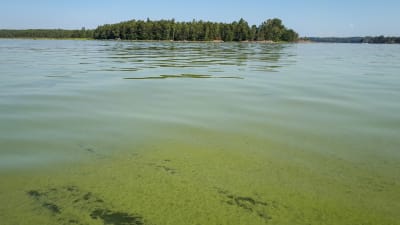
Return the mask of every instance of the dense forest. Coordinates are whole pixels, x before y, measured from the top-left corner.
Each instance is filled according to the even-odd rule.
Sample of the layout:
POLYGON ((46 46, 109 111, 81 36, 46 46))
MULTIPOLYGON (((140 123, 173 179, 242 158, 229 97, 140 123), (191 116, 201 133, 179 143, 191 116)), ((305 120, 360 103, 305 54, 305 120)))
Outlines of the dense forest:
POLYGON ((177 22, 174 20, 166 20, 152 21, 148 19, 146 21, 140 20, 133 20, 119 23, 100 26, 94 30, 94 39, 112 39, 135 40, 163 40, 186 41, 211 41, 215 40, 228 41, 263 41, 268 40, 277 42, 282 41, 292 42, 298 40, 298 34, 294 31, 285 27, 280 19, 275 18, 267 20, 258 26, 255 25, 251 26, 243 19, 229 23, 222 23, 199 21, 194 20, 190 22, 177 22))
POLYGON ((84 28, 80 29, 82 30, 74 30, 52 29, 40 29, 18 30, 0 30, 0 38, 47 38, 55 39, 78 38, 88 38, 92 39, 93 37, 93 30, 87 30, 84 28))
POLYGON ((334 43, 361 43, 382 44, 400 44, 400 37, 393 37, 377 36, 375 37, 322 37, 324 38, 318 37, 312 37, 306 38, 304 39, 309 40, 313 42, 334 43))
POLYGON ((267 20, 258 26, 255 25, 251 26, 243 19, 229 23, 220 23, 204 21, 178 22, 174 20, 164 20, 152 21, 149 19, 145 20, 134 20, 113 24, 108 24, 100 26, 93 30, 87 30, 83 28, 81 30, 43 29, 19 30, 0 30, 0 38, 53 38, 57 39, 70 38, 116 39, 129 40, 162 40, 185 41, 266 41, 273 41, 277 42, 281 41, 292 42, 298 40, 298 34, 294 31, 285 27, 280 19, 275 18, 267 20))

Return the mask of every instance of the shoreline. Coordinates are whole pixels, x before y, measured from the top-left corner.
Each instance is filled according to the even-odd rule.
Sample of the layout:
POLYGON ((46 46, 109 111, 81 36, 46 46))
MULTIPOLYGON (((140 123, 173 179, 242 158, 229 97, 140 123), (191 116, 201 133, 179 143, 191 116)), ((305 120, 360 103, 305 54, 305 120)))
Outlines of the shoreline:
POLYGON ((290 42, 280 41, 276 42, 268 40, 260 41, 224 41, 220 40, 200 41, 191 41, 185 40, 181 41, 165 40, 135 40, 113 39, 105 39, 83 38, 46 38, 38 37, 40 38, 17 37, 0 37, 0 40, 56 40, 63 41, 61 40, 90 41, 103 41, 126 42, 148 42, 171 43, 216 43, 214 44, 223 43, 238 43, 261 44, 385 44, 394 45, 399 43, 375 43, 341 42, 321 42, 309 40, 298 40, 294 42, 290 42))
MULTIPOLYGON (((309 43, 307 42, 298 41, 294 42, 287 42, 281 41, 277 42, 269 40, 259 41, 224 41, 220 40, 200 41, 193 41, 185 40, 181 41, 167 40, 135 40, 113 39, 104 39, 82 38, 36 38, 14 37, 7 38, 3 37, 0 37, 0 40, 72 40, 93 41, 110 41, 131 42, 160 42, 181 43, 249 43, 270 44, 286 44, 305 43, 309 43)), ((313 42, 308 42, 311 43, 315 43, 313 42)))
POLYGON ((15 39, 20 40, 94 40, 96 39, 88 38, 44 38, 40 37, 38 38, 18 37, 0 37, 0 40, 11 40, 15 39))

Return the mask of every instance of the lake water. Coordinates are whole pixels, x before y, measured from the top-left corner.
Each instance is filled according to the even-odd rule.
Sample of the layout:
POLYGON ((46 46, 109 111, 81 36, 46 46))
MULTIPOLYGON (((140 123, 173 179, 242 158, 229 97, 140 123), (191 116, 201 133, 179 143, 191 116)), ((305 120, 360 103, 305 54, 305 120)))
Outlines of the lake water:
POLYGON ((329 224, 400 224, 400 45, 322 44, 190 43, 93 41, 17 40, 0 40, 0 220, 3 225, 46 224, 185 225, 329 224))

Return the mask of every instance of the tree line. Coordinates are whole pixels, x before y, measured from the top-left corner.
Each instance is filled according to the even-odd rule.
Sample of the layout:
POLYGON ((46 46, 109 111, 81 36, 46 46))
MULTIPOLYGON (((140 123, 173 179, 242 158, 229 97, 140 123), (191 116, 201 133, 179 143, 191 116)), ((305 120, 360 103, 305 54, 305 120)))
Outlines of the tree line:
POLYGON ((39 29, 17 30, 0 30, 0 38, 49 38, 53 39, 82 38, 91 39, 93 38, 94 30, 88 30, 84 28, 80 29, 82 30, 75 30, 53 29, 39 29))
POLYGON ((294 30, 286 28, 280 19, 274 18, 266 21, 258 26, 254 25, 250 26, 244 19, 230 23, 219 23, 199 20, 199 21, 194 20, 190 22, 176 22, 174 19, 153 21, 149 19, 145 20, 132 20, 115 24, 109 24, 98 26, 95 30, 90 30, 83 28, 79 30, 48 29, 10 30, 0 30, 0 38, 52 38, 56 39, 77 38, 100 39, 144 40, 162 40, 185 41, 213 41, 217 40, 222 41, 273 41, 277 42, 281 41, 292 42, 298 40, 298 35, 294 30))
POLYGON ((363 43, 378 43, 395 44, 400 44, 400 37, 392 37, 378 36, 376 37, 364 37, 363 39, 363 43))
POLYGON ((111 39, 134 40, 162 40, 185 41, 212 41, 216 40, 225 41, 264 41, 268 40, 277 42, 280 41, 292 42, 298 40, 298 35, 294 30, 286 28, 280 19, 274 18, 266 21, 258 26, 254 25, 250 26, 244 19, 230 23, 219 23, 199 20, 199 21, 194 20, 190 22, 176 22, 174 19, 170 20, 163 20, 153 21, 149 19, 145 20, 134 20, 113 24, 108 24, 97 27, 94 31, 94 39, 111 39))
POLYGON ((372 37, 366 36, 368 37, 314 37, 304 38, 305 40, 309 40, 313 42, 336 43, 360 43, 381 44, 400 44, 400 37, 392 37, 378 36, 372 37))

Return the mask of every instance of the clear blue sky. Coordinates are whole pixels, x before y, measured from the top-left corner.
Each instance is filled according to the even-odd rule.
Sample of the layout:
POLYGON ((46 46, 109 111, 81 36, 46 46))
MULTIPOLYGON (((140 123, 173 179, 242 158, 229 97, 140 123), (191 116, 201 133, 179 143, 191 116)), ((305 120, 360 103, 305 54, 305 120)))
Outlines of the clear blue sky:
POLYGON ((78 29, 82 27, 94 28, 98 25, 136 19, 144 19, 148 17, 153 20, 174 18, 178 21, 205 20, 221 22, 231 22, 242 17, 250 23, 258 25, 266 19, 276 17, 281 18, 286 26, 295 30, 302 36, 331 36, 400 35, 400 0, 238 0, 204 0, 200 1, 160 0, 137 1, 131 0, 0 0, 0 29, 53 28, 78 29))

